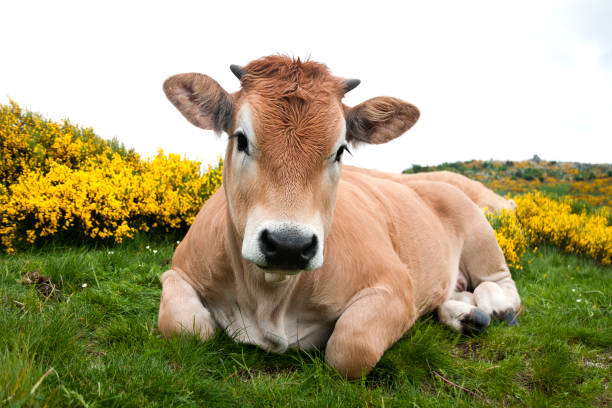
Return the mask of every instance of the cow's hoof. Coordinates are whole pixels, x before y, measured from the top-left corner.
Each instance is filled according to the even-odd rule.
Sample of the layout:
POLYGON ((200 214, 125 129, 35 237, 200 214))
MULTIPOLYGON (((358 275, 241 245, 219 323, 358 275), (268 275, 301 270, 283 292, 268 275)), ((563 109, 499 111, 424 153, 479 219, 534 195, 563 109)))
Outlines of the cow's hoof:
POLYGON ((486 328, 490 325, 490 316, 480 309, 474 308, 470 313, 461 320, 462 332, 467 335, 474 335, 482 332, 486 332, 486 328))
POLYGON ((516 326, 518 323, 518 317, 513 309, 508 309, 502 312, 495 312, 493 313, 493 317, 497 320, 501 321, 505 321, 507 326, 516 326))

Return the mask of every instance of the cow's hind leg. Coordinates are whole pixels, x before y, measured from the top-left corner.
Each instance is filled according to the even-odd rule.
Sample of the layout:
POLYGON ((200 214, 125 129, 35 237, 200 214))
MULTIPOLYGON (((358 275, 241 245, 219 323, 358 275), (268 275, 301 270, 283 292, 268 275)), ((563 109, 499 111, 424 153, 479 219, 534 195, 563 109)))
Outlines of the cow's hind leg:
POLYGON ((159 330, 167 337, 183 333, 190 333, 198 335, 203 341, 211 337, 215 330, 215 324, 210 313, 203 304, 194 288, 186 281, 174 270, 169 270, 161 276, 162 288, 162 293, 159 312, 158 321, 159 330))
POLYGON ((498 320, 504 320, 509 326, 517 323, 516 313, 520 305, 520 298, 501 249, 497 243, 493 229, 483 216, 482 216, 475 219, 472 230, 464 245, 461 262, 469 277, 476 306, 488 315, 498 320))
POLYGON ((450 298, 443 303, 437 309, 438 319, 455 330, 469 335, 476 334, 485 330, 490 325, 490 315, 477 307, 472 293, 464 291, 460 292, 457 291, 452 294, 450 298))

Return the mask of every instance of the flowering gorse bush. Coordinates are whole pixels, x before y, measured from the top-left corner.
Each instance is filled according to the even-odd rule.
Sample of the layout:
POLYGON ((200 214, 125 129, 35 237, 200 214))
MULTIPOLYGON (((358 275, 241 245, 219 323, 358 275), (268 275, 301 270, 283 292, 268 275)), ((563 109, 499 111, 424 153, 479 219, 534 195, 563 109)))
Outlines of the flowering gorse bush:
POLYGON ((507 265, 515 269, 522 269, 520 261, 522 256, 528 248, 529 242, 517 217, 514 212, 503 209, 501 213, 494 214, 490 212, 485 213, 488 219, 495 231, 496 238, 505 256, 507 265))
POLYGON ((40 238, 56 235, 60 230, 80 234, 95 239, 111 239, 118 243, 138 231, 182 229, 191 224, 202 205, 219 186, 222 179, 222 161, 202 174, 199 162, 191 161, 174 154, 165 155, 161 150, 151 160, 141 160, 137 154, 126 151, 115 142, 105 141, 94 135, 90 129, 82 129, 65 122, 61 125, 43 119, 39 116, 24 112, 12 101, 10 106, 0 106, 0 236, 0 243, 6 252, 13 252, 15 245, 25 241, 31 243, 40 238))
POLYGON ((517 207, 517 215, 525 233, 528 237, 530 243, 536 245, 542 242, 549 242, 568 252, 585 255, 595 259, 606 265, 612 263, 612 226, 608 225, 607 208, 602 208, 596 213, 590 215, 584 212, 577 214, 572 211, 573 200, 565 197, 562 201, 552 200, 541 193, 537 192, 514 197, 517 207))
POLYGON ((109 141, 96 136, 91 128, 82 128, 71 124, 66 120, 60 123, 47 120, 36 114, 22 110, 15 102, 11 101, 9 105, 0 105, 0 184, 7 186, 12 184, 25 172, 29 170, 37 170, 41 173, 47 173, 52 163, 63 164, 72 169, 80 168, 86 161, 94 157, 105 156, 109 158, 116 153, 132 166, 137 166, 140 161, 139 156, 132 151, 128 151, 115 140, 109 141))
POLYGON ((607 208, 602 208, 594 214, 589 214, 585 211, 578 213, 573 212, 574 200, 566 197, 561 201, 549 198, 539 192, 513 196, 517 206, 516 214, 505 210, 499 214, 486 214, 495 231, 496 237, 503 251, 509 266, 521 270, 520 260, 527 248, 532 247, 535 251, 540 243, 550 243, 567 252, 588 256, 606 265, 612 263, 612 226, 608 225, 607 208))
POLYGON ((612 177, 606 177, 604 178, 600 178, 584 181, 579 181, 572 184, 570 192, 573 198, 587 202, 592 205, 599 206, 605 206, 612 207, 612 177))

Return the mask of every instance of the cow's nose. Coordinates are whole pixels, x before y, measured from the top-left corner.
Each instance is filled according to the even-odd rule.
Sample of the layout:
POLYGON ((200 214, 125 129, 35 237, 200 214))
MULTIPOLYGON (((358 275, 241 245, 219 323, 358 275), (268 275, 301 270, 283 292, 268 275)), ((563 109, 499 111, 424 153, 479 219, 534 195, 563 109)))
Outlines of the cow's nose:
POLYGON ((284 269, 304 269, 308 263, 316 255, 318 244, 318 240, 316 234, 304 234, 297 231, 288 230, 272 231, 265 229, 261 232, 259 239, 259 246, 267 261, 266 267, 284 269))

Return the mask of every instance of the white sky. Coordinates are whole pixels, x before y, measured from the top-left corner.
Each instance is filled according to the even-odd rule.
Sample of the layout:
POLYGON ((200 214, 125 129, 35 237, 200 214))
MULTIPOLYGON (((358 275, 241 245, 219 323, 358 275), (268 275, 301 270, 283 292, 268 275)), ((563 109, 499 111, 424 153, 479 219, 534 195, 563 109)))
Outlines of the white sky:
POLYGON ((612 1, 419 1, 309 1, 305 2, 277 1, 181 1, 165 2, 107 1, 103 2, 27 1, 4 1, 0 10, 0 103, 13 99, 23 106, 54 119, 69 118, 73 123, 93 127, 100 137, 117 139, 148 157, 159 147, 166 152, 178 152, 207 163, 224 154, 225 137, 219 138, 188 123, 166 99, 161 89, 163 80, 174 73, 197 71, 213 77, 230 93, 240 85, 228 68, 231 63, 243 65, 256 57, 277 53, 308 57, 327 64, 335 75, 362 79, 362 84, 347 95, 345 102, 351 106, 376 95, 391 95, 413 103, 421 110, 421 120, 405 135, 385 145, 359 147, 347 163, 397 172, 414 164, 437 164, 446 161, 477 159, 523 160, 536 154, 547 160, 612 162, 612 1))

